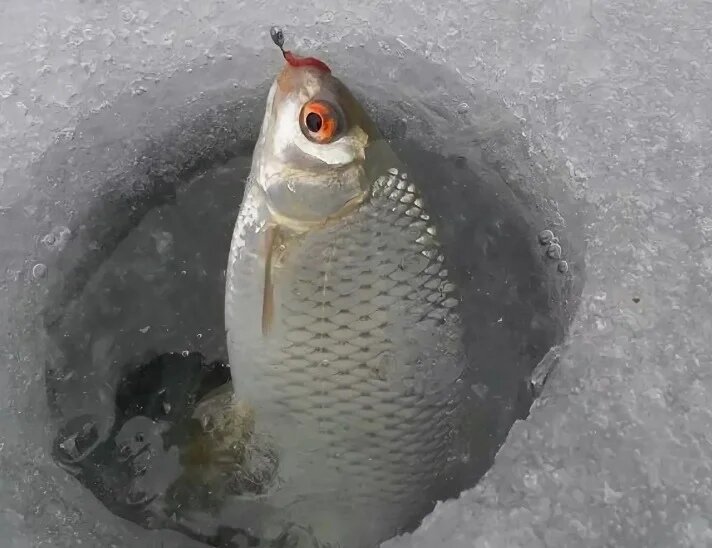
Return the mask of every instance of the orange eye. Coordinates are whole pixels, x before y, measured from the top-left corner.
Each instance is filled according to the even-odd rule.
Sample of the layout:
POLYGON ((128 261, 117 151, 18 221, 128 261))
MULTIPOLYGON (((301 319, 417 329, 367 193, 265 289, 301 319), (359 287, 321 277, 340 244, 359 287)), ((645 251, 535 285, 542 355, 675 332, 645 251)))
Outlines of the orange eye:
POLYGON ((336 136, 339 130, 339 116, 335 108, 330 104, 324 101, 314 100, 306 103, 302 108, 300 115, 300 126, 303 133, 307 138, 316 143, 325 144, 331 142, 336 136))

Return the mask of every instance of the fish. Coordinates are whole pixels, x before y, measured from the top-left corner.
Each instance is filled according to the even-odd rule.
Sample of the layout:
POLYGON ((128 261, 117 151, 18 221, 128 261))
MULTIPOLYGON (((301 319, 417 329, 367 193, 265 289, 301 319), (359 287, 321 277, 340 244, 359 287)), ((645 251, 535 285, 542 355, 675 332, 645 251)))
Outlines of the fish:
POLYGON ((252 500, 258 509, 250 513, 250 530, 277 536, 291 526, 309 532, 312 547, 370 548, 417 525, 432 508, 439 494, 452 489, 468 435, 466 423, 470 366, 464 349, 459 292, 449 272, 445 249, 438 236, 438 226, 416 179, 411 177, 360 102, 323 60, 294 54, 283 50, 285 63, 269 89, 262 123, 230 247, 225 286, 225 325, 234 396, 250 414, 250 432, 259 443, 268 445, 277 462, 274 477, 252 500))

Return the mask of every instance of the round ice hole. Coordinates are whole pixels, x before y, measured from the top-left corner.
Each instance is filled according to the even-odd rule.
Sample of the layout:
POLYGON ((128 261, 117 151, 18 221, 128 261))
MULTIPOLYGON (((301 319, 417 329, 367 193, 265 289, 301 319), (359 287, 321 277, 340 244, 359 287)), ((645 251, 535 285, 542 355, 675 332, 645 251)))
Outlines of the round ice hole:
MULTIPOLYGON (((178 76, 149 93, 124 99, 81 123, 72 141, 57 144, 30 172, 36 185, 49 183, 48 195, 26 197, 26 209, 40 231, 31 269, 32 291, 17 295, 18 318, 27 320, 18 346, 27 358, 43 364, 55 460, 114 513, 151 529, 175 529, 208 545, 241 545, 248 532, 233 530, 217 516, 215 486, 177 485, 186 457, 186 441, 212 425, 189 420, 206 391, 220 387, 228 379, 223 322, 224 272, 230 238, 262 113, 269 76, 246 65, 244 81, 235 87, 219 65, 178 76), (181 519, 184 503, 202 511, 206 519, 181 519), (38 264, 44 265, 42 276, 34 275, 38 264)), ((442 225, 440 236, 454 262, 454 280, 461 288, 468 355, 478 379, 470 388, 480 407, 473 420, 471 445, 462 455, 464 475, 441 495, 450 498, 474 484, 489 467, 515 419, 524 417, 555 361, 551 349, 563 341, 582 287, 582 238, 567 189, 567 173, 533 156, 516 118, 494 99, 467 88, 456 75, 413 56, 390 62, 369 44, 344 79, 366 105, 420 185, 442 225), (545 355, 544 368, 532 373, 545 355)), ((260 473, 273 474, 270 455, 261 455, 265 464, 260 473)))

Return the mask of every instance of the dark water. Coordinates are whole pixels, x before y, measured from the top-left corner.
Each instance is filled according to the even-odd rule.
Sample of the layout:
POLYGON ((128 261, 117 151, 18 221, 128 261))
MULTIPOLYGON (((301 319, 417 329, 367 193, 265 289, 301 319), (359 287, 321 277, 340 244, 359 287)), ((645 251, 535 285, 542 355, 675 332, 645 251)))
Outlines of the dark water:
MULTIPOLYGON (((229 243, 250 162, 251 143, 244 142, 231 160, 206 169, 181 185, 173 200, 147 212, 92 275, 48 329, 56 351, 47 368, 48 399, 62 427, 55 443, 55 458, 114 513, 148 527, 176 528, 213 546, 259 546, 259 541, 214 519, 235 477, 218 465, 207 481, 195 483, 185 473, 191 466, 210 467, 223 455, 202 454, 200 441, 210 427, 195 416, 196 406, 207 393, 229 383, 223 323, 224 280, 229 243)), ((473 439, 477 450, 468 456, 469 474, 461 487, 470 487, 485 472, 515 419, 526 415, 531 400, 525 388, 532 369, 560 336, 561 326, 554 309, 560 305, 553 298, 560 276, 537 242, 538 228, 503 182, 482 176, 476 158, 442 157, 405 140, 394 144, 440 220, 440 234, 454 266, 451 271, 463 294, 462 313, 471 365, 478 371, 478 382, 471 387, 485 402, 473 421, 473 439)))

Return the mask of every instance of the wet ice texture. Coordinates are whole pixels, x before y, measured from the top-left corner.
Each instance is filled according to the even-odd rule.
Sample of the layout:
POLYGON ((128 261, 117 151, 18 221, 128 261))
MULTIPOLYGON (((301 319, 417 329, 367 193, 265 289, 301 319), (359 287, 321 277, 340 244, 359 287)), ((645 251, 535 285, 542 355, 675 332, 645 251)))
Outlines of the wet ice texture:
MULTIPOLYGON (((710 186, 712 44, 710 4, 672 0, 647 3, 545 0, 517 4, 488 1, 429 3, 328 1, 313 7, 270 0, 251 5, 210 0, 191 2, 137 0, 113 4, 68 0, 3 2, 0 28, 0 324, 7 325, 9 316, 31 321, 5 304, 9 292, 32 280, 28 251, 54 226, 67 225, 71 212, 31 231, 27 218, 35 212, 16 212, 11 205, 24 191, 23 166, 57 139, 70 139, 78 116, 102 107, 126 91, 140 101, 158 80, 176 71, 239 61, 234 54, 237 37, 248 48, 261 49, 272 23, 293 24, 297 48, 327 45, 331 51, 361 44, 373 37, 383 42, 383 54, 395 59, 408 50, 448 66, 473 87, 500 99, 520 121, 535 162, 567 165, 573 182, 571 190, 593 207, 578 210, 588 226, 588 283, 572 338, 562 350, 561 363, 528 421, 516 424, 490 472, 477 488, 438 508, 415 535, 389 543, 391 547, 468 546, 706 546, 712 543, 712 449, 709 437, 712 379, 706 371, 711 359, 712 198, 710 186)), ((0 468, 0 530, 8 547, 97 545, 190 546, 187 541, 146 532, 116 519, 51 464, 46 452, 40 366, 11 344, 7 328, 0 335, 4 368, 0 368, 0 468)), ((476 113, 479 105, 474 103, 458 111, 476 113)), ((531 183, 546 191, 543 181, 531 183)))

